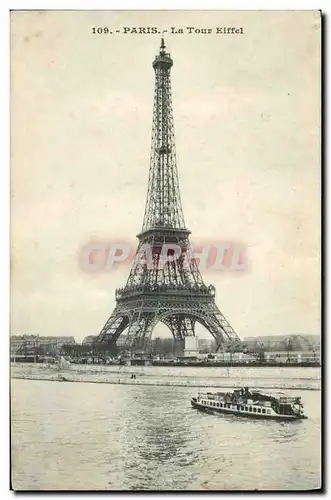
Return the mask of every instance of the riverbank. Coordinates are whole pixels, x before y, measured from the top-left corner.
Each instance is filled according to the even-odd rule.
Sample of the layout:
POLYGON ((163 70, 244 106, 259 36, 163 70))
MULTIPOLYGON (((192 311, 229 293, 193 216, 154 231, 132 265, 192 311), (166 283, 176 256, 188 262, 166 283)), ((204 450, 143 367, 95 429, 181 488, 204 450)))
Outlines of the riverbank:
POLYGON ((11 377, 18 379, 87 383, 97 383, 123 385, 138 385, 210 388, 235 388, 247 386, 258 389, 320 390, 320 369, 299 368, 295 370, 290 368, 254 368, 234 368, 210 371, 201 369, 197 370, 191 367, 180 368, 174 367, 135 367, 123 366, 119 367, 90 365, 72 365, 67 368, 59 370, 55 365, 27 364, 12 363, 11 368, 11 377))

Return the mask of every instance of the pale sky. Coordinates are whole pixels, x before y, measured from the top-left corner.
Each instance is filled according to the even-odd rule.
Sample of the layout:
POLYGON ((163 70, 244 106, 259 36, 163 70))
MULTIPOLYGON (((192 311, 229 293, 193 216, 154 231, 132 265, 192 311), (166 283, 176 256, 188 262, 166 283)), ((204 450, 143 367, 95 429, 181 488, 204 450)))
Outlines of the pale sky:
POLYGON ((320 334, 320 16, 314 11, 214 12, 172 11, 156 12, 49 11, 45 12, 13 12, 11 18, 11 246, 11 330, 13 334, 74 335, 79 342, 87 335, 98 334, 115 306, 114 289, 125 284, 130 268, 123 264, 107 272, 95 274, 83 272, 79 262, 80 248, 92 241, 115 241, 137 243, 135 236, 141 229, 147 189, 151 135, 154 76, 152 64, 160 43, 160 34, 123 34, 122 27, 155 26, 160 30, 167 29, 166 44, 173 58, 172 87, 179 179, 186 225, 192 232, 191 241, 242 243, 247 249, 250 270, 242 272, 203 271, 205 282, 216 286, 216 303, 239 335, 320 334), (243 26, 244 34, 224 35, 215 33, 217 26, 243 26), (188 34, 186 26, 213 29, 212 34, 188 34), (99 26, 121 31, 117 34, 92 34, 92 28, 99 26), (184 29, 184 34, 169 34, 171 26, 184 29))

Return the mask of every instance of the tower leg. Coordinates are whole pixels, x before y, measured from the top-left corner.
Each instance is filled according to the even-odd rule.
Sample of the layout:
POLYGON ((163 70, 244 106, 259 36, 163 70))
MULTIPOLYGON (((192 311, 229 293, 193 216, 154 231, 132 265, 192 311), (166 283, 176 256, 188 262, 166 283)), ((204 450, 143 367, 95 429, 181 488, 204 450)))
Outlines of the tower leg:
POLYGON ((190 336, 195 336, 195 318, 186 315, 180 314, 173 314, 168 316, 161 321, 167 326, 168 326, 172 333, 174 340, 178 340, 183 341, 185 337, 190 336))
POLYGON ((122 311, 116 307, 104 326, 98 337, 98 343, 103 344, 104 347, 107 346, 110 348, 115 346, 117 340, 121 334, 129 324, 129 315, 124 315, 122 311))
POLYGON ((128 334, 130 337, 130 345, 131 349, 136 350, 141 350, 145 351, 151 336, 153 328, 154 313, 145 313, 143 314, 138 314, 134 316, 130 326, 128 334))
POLYGON ((206 308, 203 312, 200 322, 211 334, 217 342, 216 351, 218 351, 221 346, 227 344, 231 344, 234 342, 238 342, 238 337, 234 330, 224 316, 219 310, 215 303, 206 308))

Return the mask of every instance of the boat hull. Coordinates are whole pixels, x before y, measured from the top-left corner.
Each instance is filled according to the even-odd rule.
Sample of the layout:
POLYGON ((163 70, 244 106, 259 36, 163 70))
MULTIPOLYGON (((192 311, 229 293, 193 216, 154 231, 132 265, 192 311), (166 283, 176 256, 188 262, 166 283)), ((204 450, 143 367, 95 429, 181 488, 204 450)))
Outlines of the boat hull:
POLYGON ((198 402, 196 398, 191 398, 191 404, 193 408, 209 413, 231 414, 232 415, 243 417, 256 419, 271 420, 275 420, 290 421, 306 419, 307 417, 303 415, 302 416, 290 415, 283 415, 271 414, 273 415, 255 413, 226 408, 212 407, 207 406, 198 402))

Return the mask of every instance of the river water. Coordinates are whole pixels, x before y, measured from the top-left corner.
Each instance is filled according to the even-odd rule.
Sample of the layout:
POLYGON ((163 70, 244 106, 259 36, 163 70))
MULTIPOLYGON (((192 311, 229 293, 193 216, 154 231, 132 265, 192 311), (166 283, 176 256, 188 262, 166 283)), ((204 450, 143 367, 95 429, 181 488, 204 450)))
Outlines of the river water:
MULTIPOLYGON (((205 414, 191 408, 190 399, 196 392, 195 388, 117 385, 88 383, 63 383, 39 380, 12 380, 12 477, 14 490, 271 490, 306 490, 320 487, 321 453, 320 449, 321 429, 320 391, 295 391, 302 399, 309 419, 295 422, 283 422, 244 419, 239 417, 205 414)), ((282 392, 294 395, 294 390, 282 392)))

